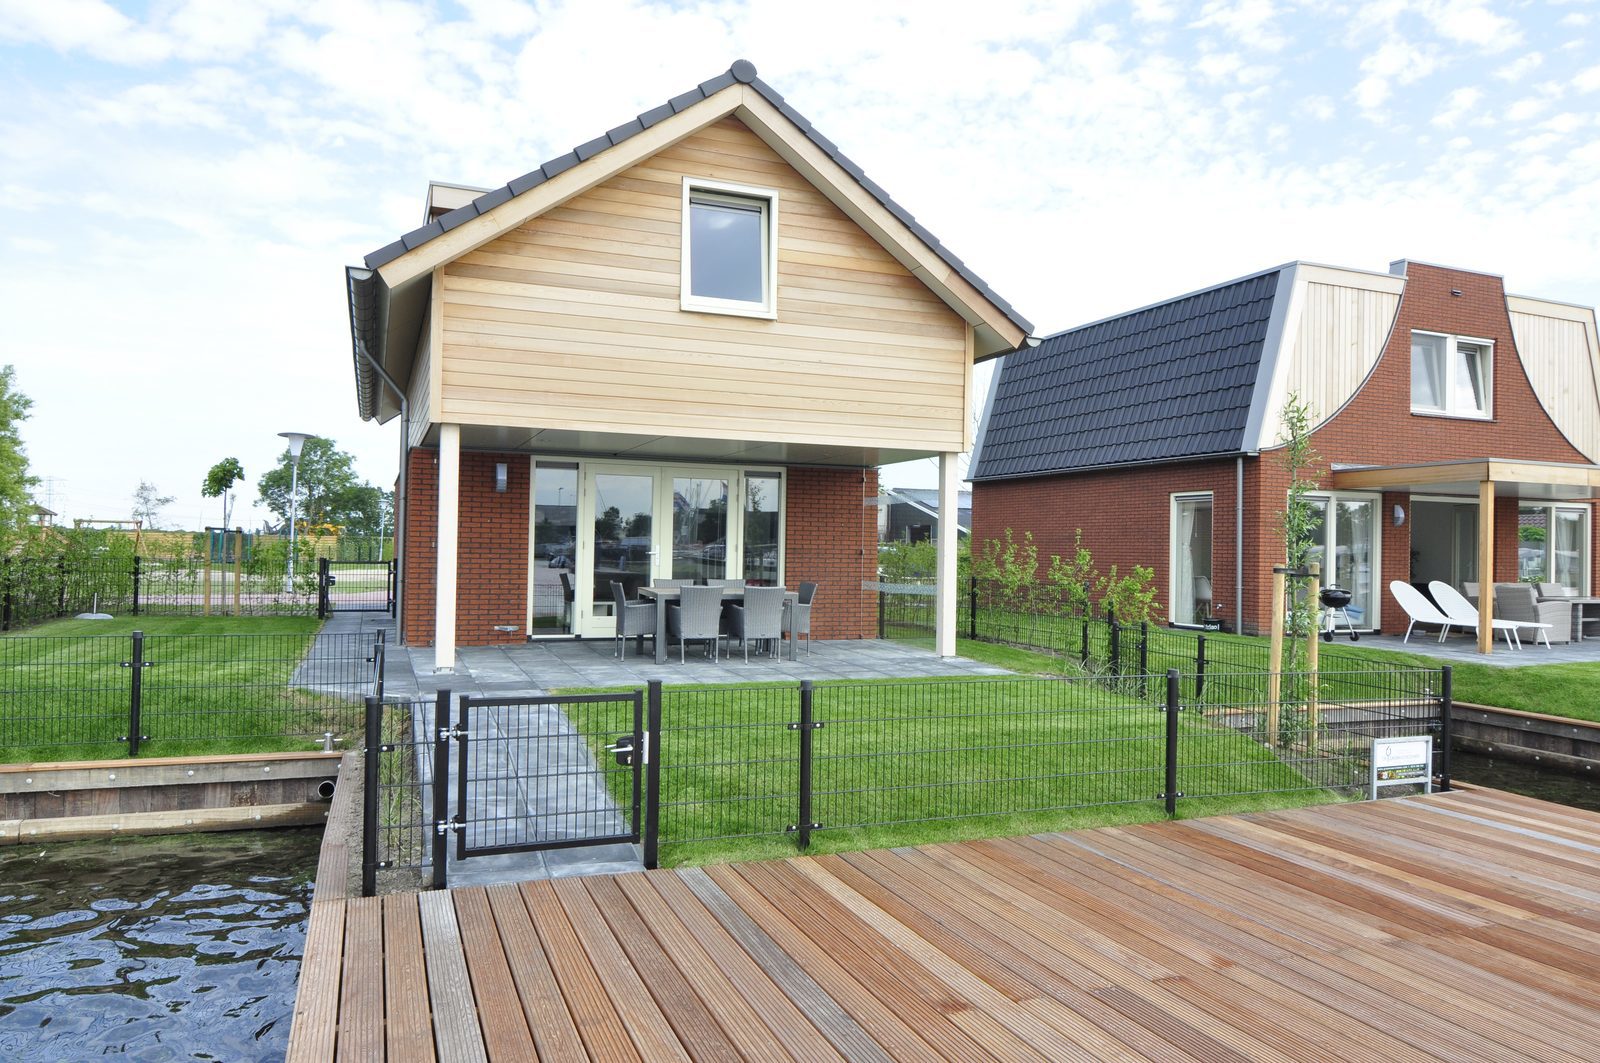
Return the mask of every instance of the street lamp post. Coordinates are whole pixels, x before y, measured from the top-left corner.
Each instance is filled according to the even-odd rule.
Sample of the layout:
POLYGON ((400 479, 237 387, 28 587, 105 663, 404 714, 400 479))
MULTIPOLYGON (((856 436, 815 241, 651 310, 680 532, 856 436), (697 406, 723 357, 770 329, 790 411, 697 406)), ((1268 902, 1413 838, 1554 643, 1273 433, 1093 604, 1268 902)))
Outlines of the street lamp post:
POLYGON ((308 433, 294 432, 280 432, 279 435, 287 440, 292 463, 291 480, 291 507, 289 520, 290 539, 285 590, 288 594, 293 592, 295 569, 297 502, 298 492, 298 468, 304 443, 312 436, 308 433))

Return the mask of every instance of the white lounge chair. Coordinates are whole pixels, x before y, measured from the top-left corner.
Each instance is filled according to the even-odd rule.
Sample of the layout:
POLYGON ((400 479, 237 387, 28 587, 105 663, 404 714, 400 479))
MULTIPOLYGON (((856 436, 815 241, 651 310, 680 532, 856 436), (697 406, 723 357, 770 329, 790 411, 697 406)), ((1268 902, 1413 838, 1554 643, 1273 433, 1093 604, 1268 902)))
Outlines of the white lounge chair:
POLYGON ((1390 583, 1390 591, 1400 605, 1407 613, 1410 620, 1403 642, 1407 642, 1416 623, 1433 624, 1442 626, 1437 641, 1443 642, 1454 622, 1411 584, 1396 580, 1390 583))
MULTIPOLYGON (((1430 581, 1429 588, 1436 603, 1453 625, 1477 631, 1480 625, 1479 610, 1452 586, 1441 581, 1430 581)), ((1509 649, 1521 650, 1520 639, 1517 633, 1519 625, 1514 622, 1495 618, 1491 623, 1492 631, 1503 633, 1509 649)))

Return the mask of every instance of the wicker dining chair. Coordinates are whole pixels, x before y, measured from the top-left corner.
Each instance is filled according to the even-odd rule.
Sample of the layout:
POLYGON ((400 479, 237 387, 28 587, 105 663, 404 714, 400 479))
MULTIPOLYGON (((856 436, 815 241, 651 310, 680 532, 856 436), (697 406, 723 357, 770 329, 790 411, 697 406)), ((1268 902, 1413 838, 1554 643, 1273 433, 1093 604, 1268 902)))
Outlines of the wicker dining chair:
POLYGON ((797 600, 790 608, 789 615, 782 628, 782 634, 787 636, 792 629, 795 633, 804 637, 807 657, 810 652, 812 608, 819 585, 819 583, 806 581, 799 585, 797 600))
POLYGON ((726 608, 730 637, 739 637, 747 664, 749 660, 750 640, 770 641, 775 649, 783 633, 784 600, 787 592, 782 587, 749 587, 745 591, 743 604, 731 603, 726 608))
POLYGON ((707 641, 710 645, 710 657, 717 660, 721 631, 722 607, 722 588, 685 586, 681 588, 678 603, 669 604, 667 618, 669 636, 678 640, 680 648, 680 663, 686 663, 686 641, 707 641))
POLYGON ((616 580, 610 582, 615 605, 616 631, 617 646, 615 655, 619 660, 625 658, 626 639, 649 637, 654 640, 656 607, 653 603, 628 601, 624 585, 616 580))

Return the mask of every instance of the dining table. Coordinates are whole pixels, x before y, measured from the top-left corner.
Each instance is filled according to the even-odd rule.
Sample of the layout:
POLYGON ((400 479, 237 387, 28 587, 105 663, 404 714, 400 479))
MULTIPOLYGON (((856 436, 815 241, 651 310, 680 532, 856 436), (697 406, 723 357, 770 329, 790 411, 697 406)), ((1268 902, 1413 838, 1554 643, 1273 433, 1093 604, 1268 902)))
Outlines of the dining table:
MULTIPOLYGON (((654 640, 656 664, 664 664, 669 660, 667 640, 667 604, 680 598, 680 589, 676 587, 641 586, 638 590, 640 600, 653 601, 656 607, 654 640)), ((746 588, 742 586, 726 586, 722 588, 724 602, 743 603, 746 588)), ((787 623, 798 600, 798 591, 785 588, 784 601, 784 616, 787 623)), ((789 660, 795 660, 798 646, 798 624, 788 623, 789 660)))

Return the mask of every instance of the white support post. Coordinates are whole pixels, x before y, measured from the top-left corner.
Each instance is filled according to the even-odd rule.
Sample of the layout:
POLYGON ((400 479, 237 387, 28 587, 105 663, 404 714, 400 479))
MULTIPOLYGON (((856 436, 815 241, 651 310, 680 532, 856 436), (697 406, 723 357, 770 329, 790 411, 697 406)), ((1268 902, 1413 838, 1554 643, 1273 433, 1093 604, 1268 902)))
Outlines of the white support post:
POLYGON ((455 663, 460 479, 460 427, 455 424, 441 424, 438 466, 438 507, 437 520, 435 630, 435 673, 453 672, 455 663))
POLYGON ((956 657, 957 633, 957 555, 959 535, 958 524, 958 454, 948 452, 940 454, 939 469, 939 507, 936 564, 936 650, 941 657, 956 657))

